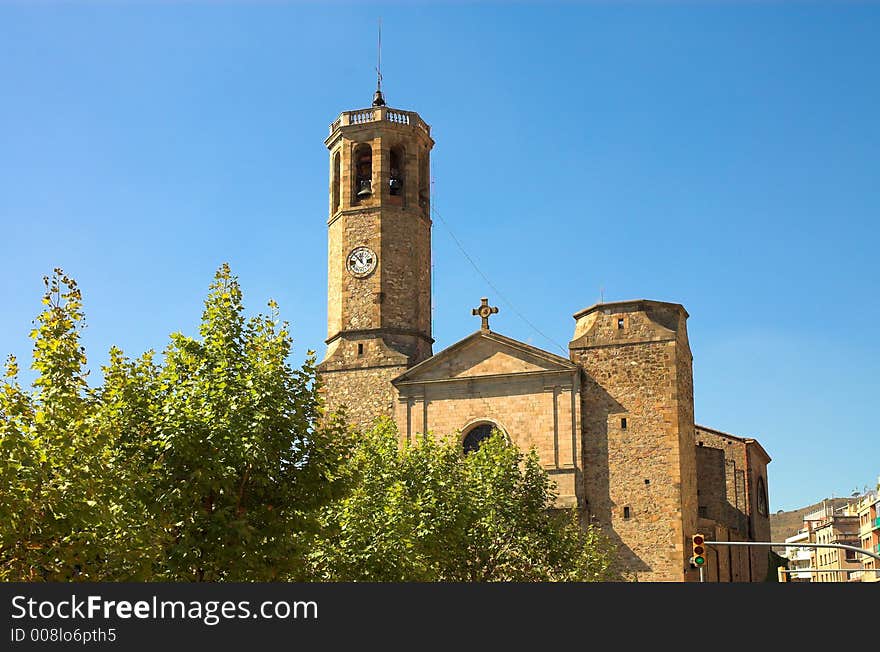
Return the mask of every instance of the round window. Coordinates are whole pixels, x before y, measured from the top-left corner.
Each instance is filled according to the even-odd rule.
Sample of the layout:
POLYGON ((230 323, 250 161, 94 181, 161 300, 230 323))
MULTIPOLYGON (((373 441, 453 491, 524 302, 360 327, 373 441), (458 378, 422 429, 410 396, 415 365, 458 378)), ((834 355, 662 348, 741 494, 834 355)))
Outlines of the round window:
POLYGON ((476 426, 468 432, 463 441, 463 448, 465 453, 475 452, 484 440, 489 438, 496 427, 493 423, 484 423, 476 426))

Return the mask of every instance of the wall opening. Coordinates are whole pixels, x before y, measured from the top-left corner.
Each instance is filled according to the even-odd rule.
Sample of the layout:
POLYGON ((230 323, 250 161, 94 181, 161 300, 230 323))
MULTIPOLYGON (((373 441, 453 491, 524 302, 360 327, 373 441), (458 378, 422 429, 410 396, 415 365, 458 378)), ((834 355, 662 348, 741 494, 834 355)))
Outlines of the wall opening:
POLYGON ((404 168, 405 154, 403 148, 399 147, 392 147, 390 151, 389 164, 389 191, 390 195, 395 197, 403 195, 404 183, 404 168))
POLYGON ((623 330, 624 328, 624 318, 618 318, 617 321, 617 326, 618 330, 623 330))
POLYGON ((627 418, 623 417, 625 418, 621 418, 621 429, 625 430, 628 426, 627 422, 627 418))
POLYGON ((364 347, 363 343, 358 343, 357 348, 358 356, 363 355, 364 351, 364 347))
POLYGON ((341 159, 340 154, 338 151, 334 154, 333 161, 332 184, 332 214, 338 212, 340 205, 340 190, 341 168, 341 159))
POLYGON ((625 506, 623 509, 623 518, 626 519, 630 519, 631 517, 631 511, 629 506, 625 506))
POLYGON ((757 509, 758 513, 762 516, 767 516, 769 511, 768 501, 765 483, 763 477, 759 477, 757 483, 758 502, 757 509))
POLYGON ((500 430, 496 424, 489 422, 484 422, 476 425, 469 430, 464 437, 462 442, 462 446, 465 454, 473 452, 477 450, 483 441, 489 438, 494 430, 500 430))
POLYGON ((354 151, 354 184, 352 200, 352 204, 356 204, 363 200, 368 199, 372 194, 372 147, 368 144, 358 144, 354 151))

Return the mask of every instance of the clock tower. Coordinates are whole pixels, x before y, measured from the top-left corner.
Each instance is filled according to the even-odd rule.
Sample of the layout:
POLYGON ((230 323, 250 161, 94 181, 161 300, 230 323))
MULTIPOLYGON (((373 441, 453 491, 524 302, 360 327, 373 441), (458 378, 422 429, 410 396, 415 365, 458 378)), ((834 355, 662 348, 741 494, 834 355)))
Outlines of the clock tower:
POLYGON ((431 295, 430 153, 434 143, 428 126, 417 113, 388 107, 380 90, 376 91, 371 108, 343 112, 330 126, 330 136, 324 141, 329 151, 330 171, 328 235, 328 334, 326 355, 318 367, 328 410, 335 411, 344 405, 350 423, 367 426, 378 416, 392 413, 395 392, 390 380, 432 355, 431 295))

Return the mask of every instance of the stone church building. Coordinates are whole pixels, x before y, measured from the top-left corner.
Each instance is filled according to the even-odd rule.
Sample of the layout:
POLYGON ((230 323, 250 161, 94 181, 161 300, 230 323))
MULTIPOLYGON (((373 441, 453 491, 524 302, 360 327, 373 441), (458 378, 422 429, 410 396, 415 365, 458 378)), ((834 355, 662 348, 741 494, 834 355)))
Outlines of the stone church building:
MULTIPOLYGON (((460 437, 463 450, 473 450, 495 427, 524 451, 534 446, 545 469, 557 483, 559 507, 578 507, 589 520, 602 526, 618 546, 622 563, 641 581, 699 581, 699 572, 691 567, 691 535, 700 531, 710 540, 770 540, 766 468, 771 459, 755 439, 736 436, 694 424, 692 360, 687 331, 688 314, 683 305, 643 299, 596 304, 577 312, 567 359, 490 330, 491 307, 486 300, 473 312, 482 318, 481 328, 443 351, 432 353, 430 153, 434 144, 430 128, 416 112, 391 109, 378 90, 371 107, 342 113, 331 125, 328 139, 330 170, 328 237, 328 334, 326 354, 319 367, 328 410, 345 405, 350 422, 366 426, 381 414, 395 419, 402 439, 412 440, 427 433, 460 437)), ((704 570, 708 581, 763 581, 768 569, 767 548, 738 546, 711 546, 704 570)))

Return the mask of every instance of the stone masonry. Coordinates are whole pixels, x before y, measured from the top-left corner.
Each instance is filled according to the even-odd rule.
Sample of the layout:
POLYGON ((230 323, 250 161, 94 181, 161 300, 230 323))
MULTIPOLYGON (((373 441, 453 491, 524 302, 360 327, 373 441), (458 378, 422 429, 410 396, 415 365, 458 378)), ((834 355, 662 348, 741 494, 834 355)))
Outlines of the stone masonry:
POLYGON ((647 579, 673 581, 689 580, 687 537, 693 533, 696 520, 696 464, 693 441, 692 390, 689 349, 685 324, 687 314, 681 305, 647 301, 596 305, 576 315, 575 337, 570 344, 571 356, 584 370, 582 401, 585 481, 589 513, 615 539, 626 567, 647 579))
MULTIPOLYGON (((486 304, 481 329, 435 355, 432 350, 430 175, 431 128, 416 113, 388 108, 379 92, 371 108, 345 112, 332 124, 326 143, 330 154, 328 241, 328 350, 318 369, 326 408, 332 412, 344 409, 349 423, 362 429, 384 414, 394 418, 402 442, 428 436, 451 437, 462 443, 468 435, 497 429, 522 450, 533 449, 557 486, 557 507, 578 508, 583 521, 598 523, 617 545, 620 565, 639 581, 699 581, 699 572, 690 565, 690 537, 699 531, 714 541, 769 540, 767 454, 758 442, 694 424, 693 362, 687 334, 687 312, 681 304, 642 300, 597 304, 577 313, 567 359, 491 331, 488 319, 495 311, 486 304)), ((766 548, 710 547, 704 572, 709 581, 763 581, 767 570, 766 548)))
POLYGON ((330 152, 330 215, 328 221, 328 351, 319 367, 327 410, 335 411, 345 404, 348 418, 355 425, 368 426, 378 414, 389 414, 393 404, 392 378, 431 355, 431 224, 427 191, 430 151, 433 146, 429 128, 416 113, 393 110, 381 104, 368 109, 343 113, 332 125, 326 144, 330 152), (365 246, 377 259, 373 270, 361 275, 352 274, 347 267, 350 254, 365 246))

